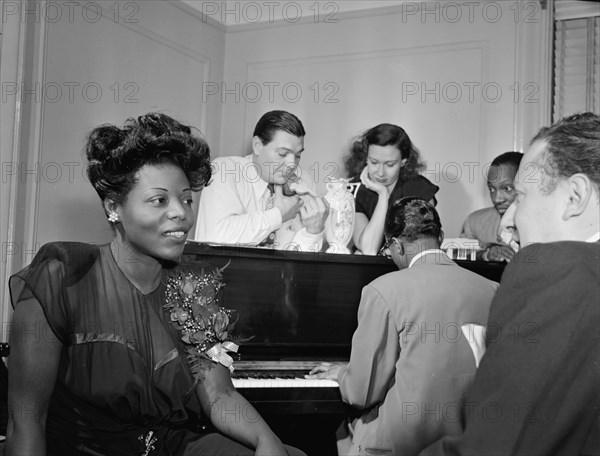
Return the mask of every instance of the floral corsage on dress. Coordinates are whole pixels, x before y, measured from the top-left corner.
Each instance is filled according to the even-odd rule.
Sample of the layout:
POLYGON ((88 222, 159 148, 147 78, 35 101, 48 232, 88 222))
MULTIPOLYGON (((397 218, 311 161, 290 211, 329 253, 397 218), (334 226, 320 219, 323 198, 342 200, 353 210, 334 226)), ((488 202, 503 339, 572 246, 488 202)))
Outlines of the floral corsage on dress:
POLYGON ((224 285, 222 281, 222 272, 227 265, 221 269, 217 268, 196 270, 178 270, 170 274, 167 279, 165 309, 170 315, 171 322, 179 332, 181 340, 186 344, 186 350, 192 373, 198 378, 202 370, 202 365, 207 359, 221 364, 233 371, 233 359, 226 352, 237 352, 238 346, 233 340, 232 332, 236 319, 236 312, 219 306, 219 291, 224 285))

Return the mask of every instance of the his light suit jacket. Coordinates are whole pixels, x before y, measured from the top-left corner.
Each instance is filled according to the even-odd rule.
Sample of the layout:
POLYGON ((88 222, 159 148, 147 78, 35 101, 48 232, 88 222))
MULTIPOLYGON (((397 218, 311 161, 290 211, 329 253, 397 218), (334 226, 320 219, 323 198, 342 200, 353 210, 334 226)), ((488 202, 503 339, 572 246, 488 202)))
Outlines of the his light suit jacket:
POLYGON ((338 379, 343 399, 354 407, 371 409, 353 423, 354 435, 352 447, 348 449, 349 438, 338 443, 342 454, 375 454, 414 455, 430 443, 448 433, 456 433, 461 431, 461 397, 474 378, 477 360, 461 327, 471 322, 484 325, 488 318, 489 306, 498 284, 458 266, 441 251, 437 250, 418 259, 410 268, 390 273, 378 278, 364 288, 358 312, 358 327, 353 337, 351 358, 347 368, 340 371, 338 379))

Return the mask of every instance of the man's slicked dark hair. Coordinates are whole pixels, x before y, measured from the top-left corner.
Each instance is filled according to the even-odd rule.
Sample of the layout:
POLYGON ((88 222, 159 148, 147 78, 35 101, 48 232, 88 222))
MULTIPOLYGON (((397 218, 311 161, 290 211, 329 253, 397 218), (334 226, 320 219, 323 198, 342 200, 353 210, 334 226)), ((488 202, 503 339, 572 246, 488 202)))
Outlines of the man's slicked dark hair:
POLYGON ((270 143, 277 131, 283 131, 298 137, 302 137, 306 135, 302 122, 294 115, 286 111, 280 110, 275 110, 266 113, 261 117, 255 127, 253 135, 259 137, 263 145, 270 143))
POLYGON ((588 176, 600 188, 600 116, 590 112, 584 112, 565 117, 549 127, 542 127, 531 141, 530 144, 541 140, 547 144, 546 149, 539 159, 539 164, 544 173, 548 176, 544 185, 546 193, 552 192, 556 187, 559 178, 567 178, 578 173, 588 176))
POLYGON ((419 239, 428 238, 439 239, 443 232, 440 218, 438 213, 434 207, 426 201, 417 197, 405 197, 394 202, 388 210, 386 217, 384 228, 384 232, 387 238, 402 238, 409 242, 413 242, 419 239))

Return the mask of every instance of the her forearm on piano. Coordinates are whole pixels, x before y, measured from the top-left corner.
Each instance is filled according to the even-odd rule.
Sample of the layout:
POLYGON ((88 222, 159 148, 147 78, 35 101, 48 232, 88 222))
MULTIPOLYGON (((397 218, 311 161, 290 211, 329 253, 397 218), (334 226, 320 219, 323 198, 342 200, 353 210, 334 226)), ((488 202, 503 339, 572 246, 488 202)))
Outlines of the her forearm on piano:
POLYGON ((203 411, 217 430, 228 437, 236 440, 245 445, 255 449, 255 456, 278 456, 287 454, 285 447, 252 405, 234 388, 228 369, 221 365, 210 363, 203 372, 203 378, 197 383, 196 392, 203 411))
POLYGON ((357 248, 365 255, 376 255, 380 247, 383 243, 384 236, 383 232, 388 200, 387 194, 379 198, 377 205, 370 220, 362 213, 356 213, 353 237, 354 242, 357 248))

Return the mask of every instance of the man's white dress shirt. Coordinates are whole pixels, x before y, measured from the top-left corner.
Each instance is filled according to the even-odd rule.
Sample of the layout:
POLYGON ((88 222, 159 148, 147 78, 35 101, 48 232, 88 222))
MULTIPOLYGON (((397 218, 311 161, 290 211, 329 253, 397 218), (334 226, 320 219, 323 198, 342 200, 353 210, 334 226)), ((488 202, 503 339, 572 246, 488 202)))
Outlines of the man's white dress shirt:
MULTIPOLYGON (((272 231, 276 231, 274 248, 284 250, 321 251, 324 233, 311 234, 303 227, 299 216, 282 224, 281 211, 277 208, 265 209, 267 200, 269 196, 268 183, 262 180, 252 162, 252 154, 244 157, 234 156, 217 158, 212 162, 213 174, 210 184, 205 187, 201 193, 194 241, 224 244, 242 244, 256 246, 266 239, 272 231)), ((303 183, 309 187, 313 186, 303 178, 303 183)))

